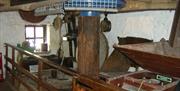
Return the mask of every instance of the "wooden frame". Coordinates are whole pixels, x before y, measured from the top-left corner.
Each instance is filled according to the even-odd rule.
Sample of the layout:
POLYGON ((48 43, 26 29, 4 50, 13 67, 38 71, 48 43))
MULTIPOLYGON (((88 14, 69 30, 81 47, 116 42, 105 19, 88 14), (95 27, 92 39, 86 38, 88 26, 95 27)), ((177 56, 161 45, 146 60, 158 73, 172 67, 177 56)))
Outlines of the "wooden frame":
POLYGON ((43 39, 43 43, 45 43, 47 40, 46 36, 47 38, 47 34, 46 25, 25 25, 25 40, 29 40, 33 39, 34 41, 34 47, 37 47, 35 46, 36 42, 35 40, 38 39, 43 39), (33 29, 34 31, 34 37, 27 37, 26 34, 27 36, 26 29, 28 27, 33 27, 35 29, 33 29), (37 30, 35 28, 38 27, 42 27, 43 29, 43 37, 38 37, 36 36, 36 32, 37 30))

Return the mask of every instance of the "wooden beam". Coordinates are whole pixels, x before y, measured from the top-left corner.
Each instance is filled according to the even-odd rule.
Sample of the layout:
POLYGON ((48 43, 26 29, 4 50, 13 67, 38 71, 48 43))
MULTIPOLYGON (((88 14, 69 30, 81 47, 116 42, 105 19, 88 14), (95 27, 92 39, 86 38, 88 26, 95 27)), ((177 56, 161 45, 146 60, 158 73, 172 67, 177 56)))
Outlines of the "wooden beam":
POLYGON ((126 0, 126 4, 124 8, 119 9, 119 12, 126 12, 137 11, 152 10, 172 10, 173 8, 173 11, 176 7, 177 0, 126 0))
POLYGON ((9 11, 16 11, 20 9, 23 10, 27 11, 31 11, 39 7, 40 7, 52 4, 63 2, 68 1, 66 0, 48 0, 44 1, 36 2, 26 4, 11 6, 10 7, 10 3, 5 5, 2 7, 0 7, 0 12, 9 11))
POLYGON ((169 42, 172 47, 176 48, 180 48, 180 0, 179 1, 177 4, 177 6, 175 14, 173 23, 171 32, 169 42))
MULTIPOLYGON (((176 8, 176 6, 177 0, 126 0, 126 4, 124 8, 120 9, 119 8, 119 12, 126 12, 135 11, 150 10, 171 10, 176 8)), ((5 5, 2 7, 0 7, 0 12, 5 11, 15 11, 20 9, 28 11, 30 11, 34 9, 45 5, 52 4, 60 2, 68 1, 66 0, 50 0, 42 1, 34 3, 24 4, 22 5, 10 6, 10 0, 0 0, 0 4, 1 3, 5 5)))
POLYGON ((78 72, 83 75, 86 75, 90 77, 97 78, 99 77, 99 31, 100 17, 96 16, 81 16, 79 19, 79 25, 78 42, 78 72))

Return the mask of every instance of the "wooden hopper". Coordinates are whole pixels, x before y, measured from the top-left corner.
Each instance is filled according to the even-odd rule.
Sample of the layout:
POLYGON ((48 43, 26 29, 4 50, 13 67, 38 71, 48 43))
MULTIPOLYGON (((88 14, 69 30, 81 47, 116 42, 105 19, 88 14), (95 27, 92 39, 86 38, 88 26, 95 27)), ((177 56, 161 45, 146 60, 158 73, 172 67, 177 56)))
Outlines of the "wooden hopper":
POLYGON ((130 58, 134 60, 137 64, 141 65, 144 69, 147 69, 151 71, 163 74, 170 76, 176 77, 180 77, 180 54, 179 48, 177 48, 175 49, 170 47, 167 42, 158 42, 156 43, 143 43, 139 44, 123 45, 114 45, 114 48, 118 50, 126 55, 130 58))

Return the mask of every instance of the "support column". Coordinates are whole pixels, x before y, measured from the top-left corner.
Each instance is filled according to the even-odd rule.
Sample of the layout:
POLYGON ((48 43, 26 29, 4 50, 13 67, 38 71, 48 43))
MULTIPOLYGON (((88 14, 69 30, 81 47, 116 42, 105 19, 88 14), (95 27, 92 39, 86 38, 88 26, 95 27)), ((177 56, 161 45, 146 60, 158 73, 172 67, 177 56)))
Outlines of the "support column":
POLYGON ((99 72, 99 44, 100 46, 99 39, 99 31, 100 17, 98 16, 83 16, 79 17, 79 24, 78 41, 78 72, 81 74, 89 76, 94 78, 98 78, 99 72))

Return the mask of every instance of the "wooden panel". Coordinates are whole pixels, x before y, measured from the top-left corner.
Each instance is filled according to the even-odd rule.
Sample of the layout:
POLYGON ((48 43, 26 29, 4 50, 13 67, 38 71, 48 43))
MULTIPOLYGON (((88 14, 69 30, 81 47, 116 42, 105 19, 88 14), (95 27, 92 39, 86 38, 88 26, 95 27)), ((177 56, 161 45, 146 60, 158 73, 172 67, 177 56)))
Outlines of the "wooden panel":
POLYGON ((170 39, 169 38, 170 42, 170 45, 173 47, 180 47, 180 1, 176 4, 178 5, 176 10, 173 23, 171 32, 170 39))
POLYGON ((98 78, 99 70, 99 31, 100 17, 95 17, 91 16, 93 17, 80 17, 79 20, 79 25, 78 42, 78 72, 81 74, 87 75, 91 77, 91 76, 97 78, 98 78))

